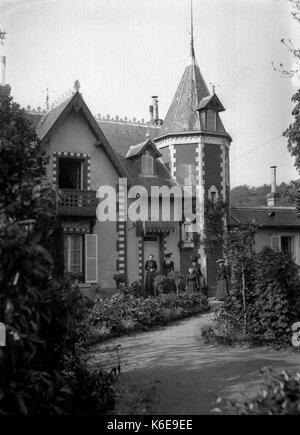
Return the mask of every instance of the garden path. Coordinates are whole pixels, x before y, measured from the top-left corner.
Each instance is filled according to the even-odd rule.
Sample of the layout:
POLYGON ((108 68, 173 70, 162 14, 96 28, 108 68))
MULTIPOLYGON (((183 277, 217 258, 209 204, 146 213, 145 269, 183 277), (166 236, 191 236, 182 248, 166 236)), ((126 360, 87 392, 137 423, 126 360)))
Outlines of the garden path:
POLYGON ((177 322, 169 326, 134 335, 111 340, 105 344, 92 346, 88 355, 88 363, 93 366, 108 368, 116 361, 116 352, 112 350, 116 345, 121 345, 119 352, 121 360, 122 373, 116 385, 117 395, 117 402, 114 414, 168 414, 172 415, 189 414, 212 414, 216 405, 216 398, 220 396, 226 399, 240 399, 245 395, 254 395, 264 379, 259 370, 265 367, 271 367, 275 370, 287 369, 292 370, 299 369, 300 353, 285 351, 278 351, 267 348, 256 348, 217 346, 205 344, 200 333, 201 324, 210 320, 210 315, 202 315, 177 322))

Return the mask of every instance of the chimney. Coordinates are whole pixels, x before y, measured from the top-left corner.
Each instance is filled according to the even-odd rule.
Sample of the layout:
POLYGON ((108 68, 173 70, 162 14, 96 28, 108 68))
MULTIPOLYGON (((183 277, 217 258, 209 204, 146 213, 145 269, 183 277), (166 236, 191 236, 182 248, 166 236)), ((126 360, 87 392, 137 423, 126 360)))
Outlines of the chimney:
POLYGON ((154 115, 154 122, 157 123, 159 119, 158 108, 158 97, 156 96, 152 96, 153 105, 154 115))
POLYGON ((0 99, 3 98, 8 97, 10 93, 11 89, 10 85, 6 84, 6 56, 1 56, 0 59, 0 99))
POLYGON ((280 194, 277 192, 276 185, 276 172, 277 166, 271 166, 271 191, 268 195, 267 193, 267 205, 270 207, 278 205, 278 202, 280 198, 280 194))
POLYGON ((6 84, 6 56, 1 56, 1 60, 0 58, 1 64, 1 82, 1 86, 5 86, 6 84))
MULTIPOLYGON (((0 59, 0 99, 3 98, 8 97, 10 93, 11 89, 11 87, 7 84, 6 83, 6 56, 1 54, 0 59)), ((0 31, 0 45, 4 45, 4 41, 6 38, 6 32, 1 30, 0 31)))
POLYGON ((153 123, 153 105, 149 105, 149 110, 150 118, 150 122, 153 123))

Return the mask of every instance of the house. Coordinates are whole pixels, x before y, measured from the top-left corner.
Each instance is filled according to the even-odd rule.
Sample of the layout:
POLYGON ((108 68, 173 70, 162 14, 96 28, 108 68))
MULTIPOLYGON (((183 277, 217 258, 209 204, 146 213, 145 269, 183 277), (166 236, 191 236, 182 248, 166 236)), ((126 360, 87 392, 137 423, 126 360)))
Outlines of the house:
MULTIPOLYGON (((166 186, 170 188, 175 185, 168 170, 160 160, 161 154, 151 139, 145 135, 143 142, 130 146, 112 147, 103 133, 101 126, 92 115, 79 91, 77 82, 77 87, 69 98, 48 112, 27 112, 45 151, 49 154, 48 177, 58 190, 60 197, 58 211, 64 231, 65 251, 65 267, 72 279, 77 280, 83 288, 97 282, 104 288, 113 288, 115 284, 113 278, 114 274, 119 273, 125 275, 128 281, 144 280, 144 263, 149 254, 153 253, 160 269, 165 251, 172 252, 175 265, 179 269, 180 258, 178 245, 179 239, 179 222, 165 221, 161 219, 160 203, 158 206, 156 221, 150 215, 146 217, 144 222, 127 219, 127 210, 137 197, 127 198, 130 188, 149 194, 151 188, 166 186), (96 212, 101 203, 96 193, 100 187, 111 188, 116 192, 116 217, 111 221, 100 221, 96 212)), ((174 216, 174 199, 171 198, 171 212, 174 216)))
POLYGON ((255 241, 255 248, 257 252, 261 251, 263 247, 267 246, 273 249, 292 254, 296 263, 300 266, 300 220, 296 212, 295 207, 289 207, 280 205, 280 196, 276 189, 276 166, 272 166, 271 191, 267 196, 265 206, 231 206, 231 213, 230 226, 235 227, 252 225, 256 228, 255 241))
MULTIPOLYGON (((300 227, 294 209, 280 207, 274 181, 267 207, 244 207, 230 206, 230 171, 229 156, 232 139, 222 122, 221 114, 225 109, 214 89, 210 92, 203 77, 196 59, 193 34, 193 23, 191 23, 190 57, 164 120, 159 117, 158 96, 153 96, 149 111, 149 121, 97 115, 92 115, 81 94, 78 80, 71 95, 57 106, 45 111, 28 106, 25 111, 49 156, 48 177, 60 193, 59 214, 65 234, 65 263, 67 272, 85 288, 97 282, 106 288, 114 287, 113 274, 122 274, 131 282, 144 279, 144 264, 150 252, 154 254, 160 268, 164 253, 172 252, 176 270, 186 273, 191 261, 191 257, 197 255, 207 282, 213 288, 216 282, 216 260, 223 252, 208 256, 204 249, 195 243, 193 221, 182 209, 182 196, 190 187, 198 188, 190 194, 193 209, 197 215, 199 226, 196 234, 204 238, 207 219, 205 204, 209 202, 215 203, 220 199, 226 205, 223 220, 225 228, 235 225, 254 223, 258 225, 256 245, 258 250, 265 245, 281 250, 294 252, 296 261, 300 264, 300 227), (115 215, 115 219, 102 219, 100 215, 105 214, 103 204, 112 191, 113 201, 107 201, 107 208, 115 215), (164 215, 165 199, 169 199, 169 218, 164 215), (115 209, 111 210, 110 204, 115 204, 115 209)), ((9 86, 4 81, 0 87, 0 97, 10 92, 9 86)), ((5 61, 0 64, 5 68, 5 61)))

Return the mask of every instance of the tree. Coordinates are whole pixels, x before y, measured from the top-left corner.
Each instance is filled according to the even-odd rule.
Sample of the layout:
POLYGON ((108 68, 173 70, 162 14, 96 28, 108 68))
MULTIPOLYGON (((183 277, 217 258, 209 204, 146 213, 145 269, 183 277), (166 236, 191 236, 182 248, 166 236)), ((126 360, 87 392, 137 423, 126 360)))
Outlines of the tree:
MULTIPOLYGON (((300 171, 300 96, 300 89, 292 96, 292 101, 295 105, 292 114, 294 120, 285 131, 283 134, 287 138, 288 142, 287 144, 288 150, 295 159, 295 166, 299 173, 300 171)), ((289 77, 299 76, 300 66, 300 48, 295 48, 291 40, 282 39, 281 41, 287 48, 294 58, 296 59, 295 68, 288 70, 284 68, 281 63, 279 69, 274 67, 275 70, 280 71, 283 77, 289 77)), ((296 205, 298 215, 300 212, 300 180, 292 182, 289 188, 289 197, 291 202, 296 205)), ((288 0, 292 6, 292 10, 291 14, 293 19, 300 24, 300 0, 288 0)))
MULTIPOLYGON (((54 194, 46 179, 46 169, 47 159, 34 132, 25 117, 24 113, 11 97, 0 98, 0 204, 1 208, 0 233, 0 321, 6 325, 6 347, 0 349, 0 414, 34 414, 67 412, 69 404, 70 391, 67 387, 61 368, 62 361, 68 353, 73 351, 76 335, 76 322, 78 306, 75 302, 75 295, 63 279, 56 279, 53 269, 53 257, 47 248, 57 228, 56 203, 54 194)), ((57 240, 61 242, 61 233, 57 240)))
POLYGON ((252 304, 254 283, 254 274, 255 268, 254 264, 255 248, 255 228, 252 226, 240 226, 228 232, 225 239, 225 256, 230 267, 231 282, 230 283, 231 293, 236 297, 237 301, 241 300, 242 304, 243 321, 245 332, 247 325, 247 307, 248 303, 252 304))

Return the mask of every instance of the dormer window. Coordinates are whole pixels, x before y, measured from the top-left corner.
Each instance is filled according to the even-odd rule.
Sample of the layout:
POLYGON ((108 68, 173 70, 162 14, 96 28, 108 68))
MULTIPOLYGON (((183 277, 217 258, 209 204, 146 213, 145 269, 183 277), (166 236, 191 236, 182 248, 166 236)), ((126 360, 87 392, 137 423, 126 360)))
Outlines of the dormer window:
POLYGON ((146 151, 142 156, 141 158, 142 162, 142 171, 143 175, 153 175, 153 165, 154 167, 153 156, 148 152, 150 151, 146 151))
POLYGON ((205 128, 209 131, 216 131, 217 129, 217 113, 213 110, 209 110, 211 109, 207 110, 207 119, 206 117, 207 124, 207 128, 205 128))

